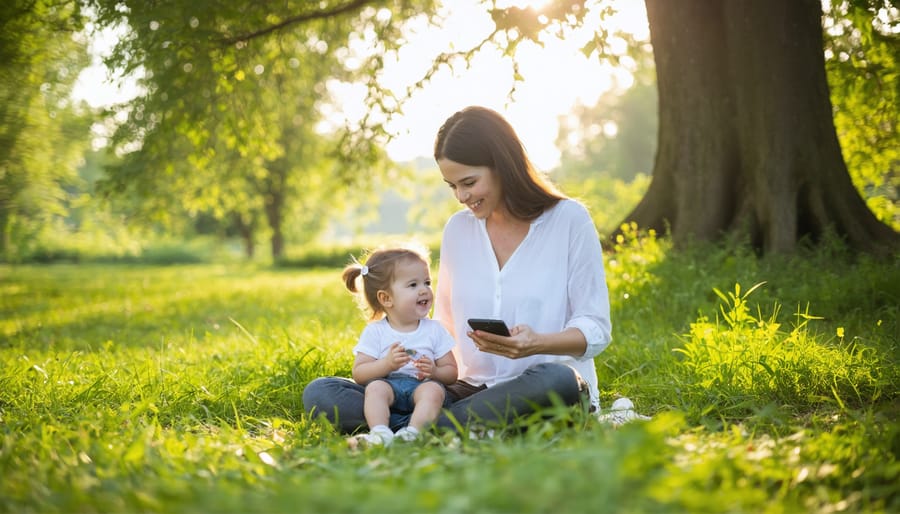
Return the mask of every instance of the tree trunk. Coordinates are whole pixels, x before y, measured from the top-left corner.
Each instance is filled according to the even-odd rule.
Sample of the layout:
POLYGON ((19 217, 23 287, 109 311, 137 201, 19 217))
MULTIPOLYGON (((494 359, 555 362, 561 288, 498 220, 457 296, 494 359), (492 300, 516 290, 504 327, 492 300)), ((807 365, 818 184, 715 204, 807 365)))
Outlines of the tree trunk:
POLYGON ((11 231, 10 222, 11 218, 10 214, 10 210, 0 205, 0 262, 11 262, 12 260, 11 256, 12 246, 11 231))
POLYGON ((832 230, 855 248, 866 251, 894 250, 900 246, 900 235, 876 219, 854 187, 842 157, 834 126, 824 64, 820 3, 816 0, 763 0, 723 2, 719 0, 646 0, 659 87, 659 143, 652 181, 646 195, 626 220, 660 231, 669 229, 677 247, 694 240, 714 241, 728 234, 738 234, 764 252, 791 252, 802 238, 815 242, 832 230))
POLYGON ((244 216, 246 216, 236 212, 233 216, 233 222, 240 236, 244 246, 245 256, 247 260, 252 260, 255 254, 255 247, 254 232, 253 228, 255 224, 252 216, 246 215, 249 219, 249 221, 245 221, 244 216))
POLYGON ((246 259, 249 261, 253 259, 255 254, 255 248, 254 235, 252 230, 248 227, 241 230, 241 237, 244 243, 245 255, 246 259))
POLYGON ((284 256, 284 239, 282 225, 282 209, 283 201, 280 195, 270 195, 266 200, 266 205, 265 209, 268 223, 272 232, 270 241, 272 258, 276 261, 280 259, 284 256))
POLYGON ((266 175, 260 186, 260 191, 264 196, 264 208, 267 221, 272 232, 270 241, 272 258, 277 261, 284 257, 284 245, 283 224, 287 193, 287 178, 290 173, 290 162, 284 158, 278 158, 268 164, 266 175))

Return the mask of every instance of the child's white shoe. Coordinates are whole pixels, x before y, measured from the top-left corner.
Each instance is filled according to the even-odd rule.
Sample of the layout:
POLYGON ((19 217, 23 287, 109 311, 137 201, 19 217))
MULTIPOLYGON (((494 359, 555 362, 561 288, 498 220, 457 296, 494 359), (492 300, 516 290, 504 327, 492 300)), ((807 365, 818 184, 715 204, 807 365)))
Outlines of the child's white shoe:
POLYGON ((393 441, 394 435, 389 428, 383 425, 380 425, 373 428, 369 433, 356 435, 351 437, 346 440, 349 447, 353 449, 377 446, 390 446, 393 441))
POLYGON ((397 431, 393 436, 403 441, 408 442, 415 441, 418 437, 420 433, 419 430, 414 427, 406 426, 397 431))

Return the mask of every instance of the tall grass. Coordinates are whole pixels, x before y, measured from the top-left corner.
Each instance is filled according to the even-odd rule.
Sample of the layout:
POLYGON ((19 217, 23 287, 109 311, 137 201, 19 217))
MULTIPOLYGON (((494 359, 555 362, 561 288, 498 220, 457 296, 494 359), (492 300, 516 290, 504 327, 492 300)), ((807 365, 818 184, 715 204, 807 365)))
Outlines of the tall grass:
POLYGON ((551 417, 530 419, 528 432, 502 431, 498 439, 476 440, 437 433, 420 443, 351 454, 329 426, 304 416, 300 399, 304 385, 319 375, 349 375, 352 347, 365 320, 340 283, 338 268, 274 269, 240 265, 127 266, 75 265, 0 267, 0 512, 388 512, 417 510, 431 512, 887 512, 900 510, 897 346, 900 275, 896 261, 880 262, 847 254, 837 245, 791 257, 757 258, 740 247, 698 247, 674 254, 663 240, 630 231, 606 255, 616 340, 597 360, 604 404, 626 394, 653 420, 613 429, 580 412, 556 408, 551 417))
POLYGON ((803 408, 826 402, 835 402, 843 409, 849 402, 858 407, 878 399, 885 387, 891 387, 891 373, 878 366, 884 359, 875 349, 853 342, 843 344, 843 327, 837 329, 838 343, 827 340, 820 343, 808 325, 820 318, 799 310, 795 315, 796 319, 790 330, 784 330, 778 320, 778 306, 767 316, 750 313, 747 303, 750 291, 742 294, 737 284, 734 291, 727 296, 717 291, 723 299, 721 314, 715 322, 702 317, 691 325, 682 347, 674 349, 684 356, 681 373, 686 393, 702 397, 707 402, 707 408, 732 409, 766 402, 803 408))

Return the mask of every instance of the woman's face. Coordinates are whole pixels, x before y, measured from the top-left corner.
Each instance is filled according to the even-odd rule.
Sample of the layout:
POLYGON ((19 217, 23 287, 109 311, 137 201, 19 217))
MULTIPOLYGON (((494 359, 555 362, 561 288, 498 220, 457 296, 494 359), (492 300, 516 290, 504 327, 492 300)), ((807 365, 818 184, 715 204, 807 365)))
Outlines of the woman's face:
POLYGON ((493 170, 485 166, 469 166, 447 159, 440 159, 438 164, 445 182, 450 186, 459 202, 466 205, 478 219, 487 219, 495 210, 503 208, 502 197, 502 188, 498 178, 493 170))

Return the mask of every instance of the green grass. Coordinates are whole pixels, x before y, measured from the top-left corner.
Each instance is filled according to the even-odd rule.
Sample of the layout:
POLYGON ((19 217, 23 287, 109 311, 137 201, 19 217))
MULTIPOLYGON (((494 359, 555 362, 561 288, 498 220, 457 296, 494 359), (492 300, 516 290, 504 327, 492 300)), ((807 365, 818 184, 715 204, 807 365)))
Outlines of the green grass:
POLYGON ((897 512, 900 508, 900 429, 898 425, 900 265, 847 255, 837 245, 791 257, 756 258, 742 248, 704 247, 673 254, 661 240, 629 237, 607 256, 615 341, 597 360, 603 403, 625 394, 654 419, 614 429, 580 413, 561 409, 548 419, 532 419, 527 433, 475 441, 439 433, 422 443, 350 454, 339 435, 302 413, 301 390, 315 376, 349 374, 352 347, 365 321, 339 280, 339 268, 278 269, 233 265, 132 266, 114 265, 3 266, 0 274, 0 512, 828 512, 897 512))

